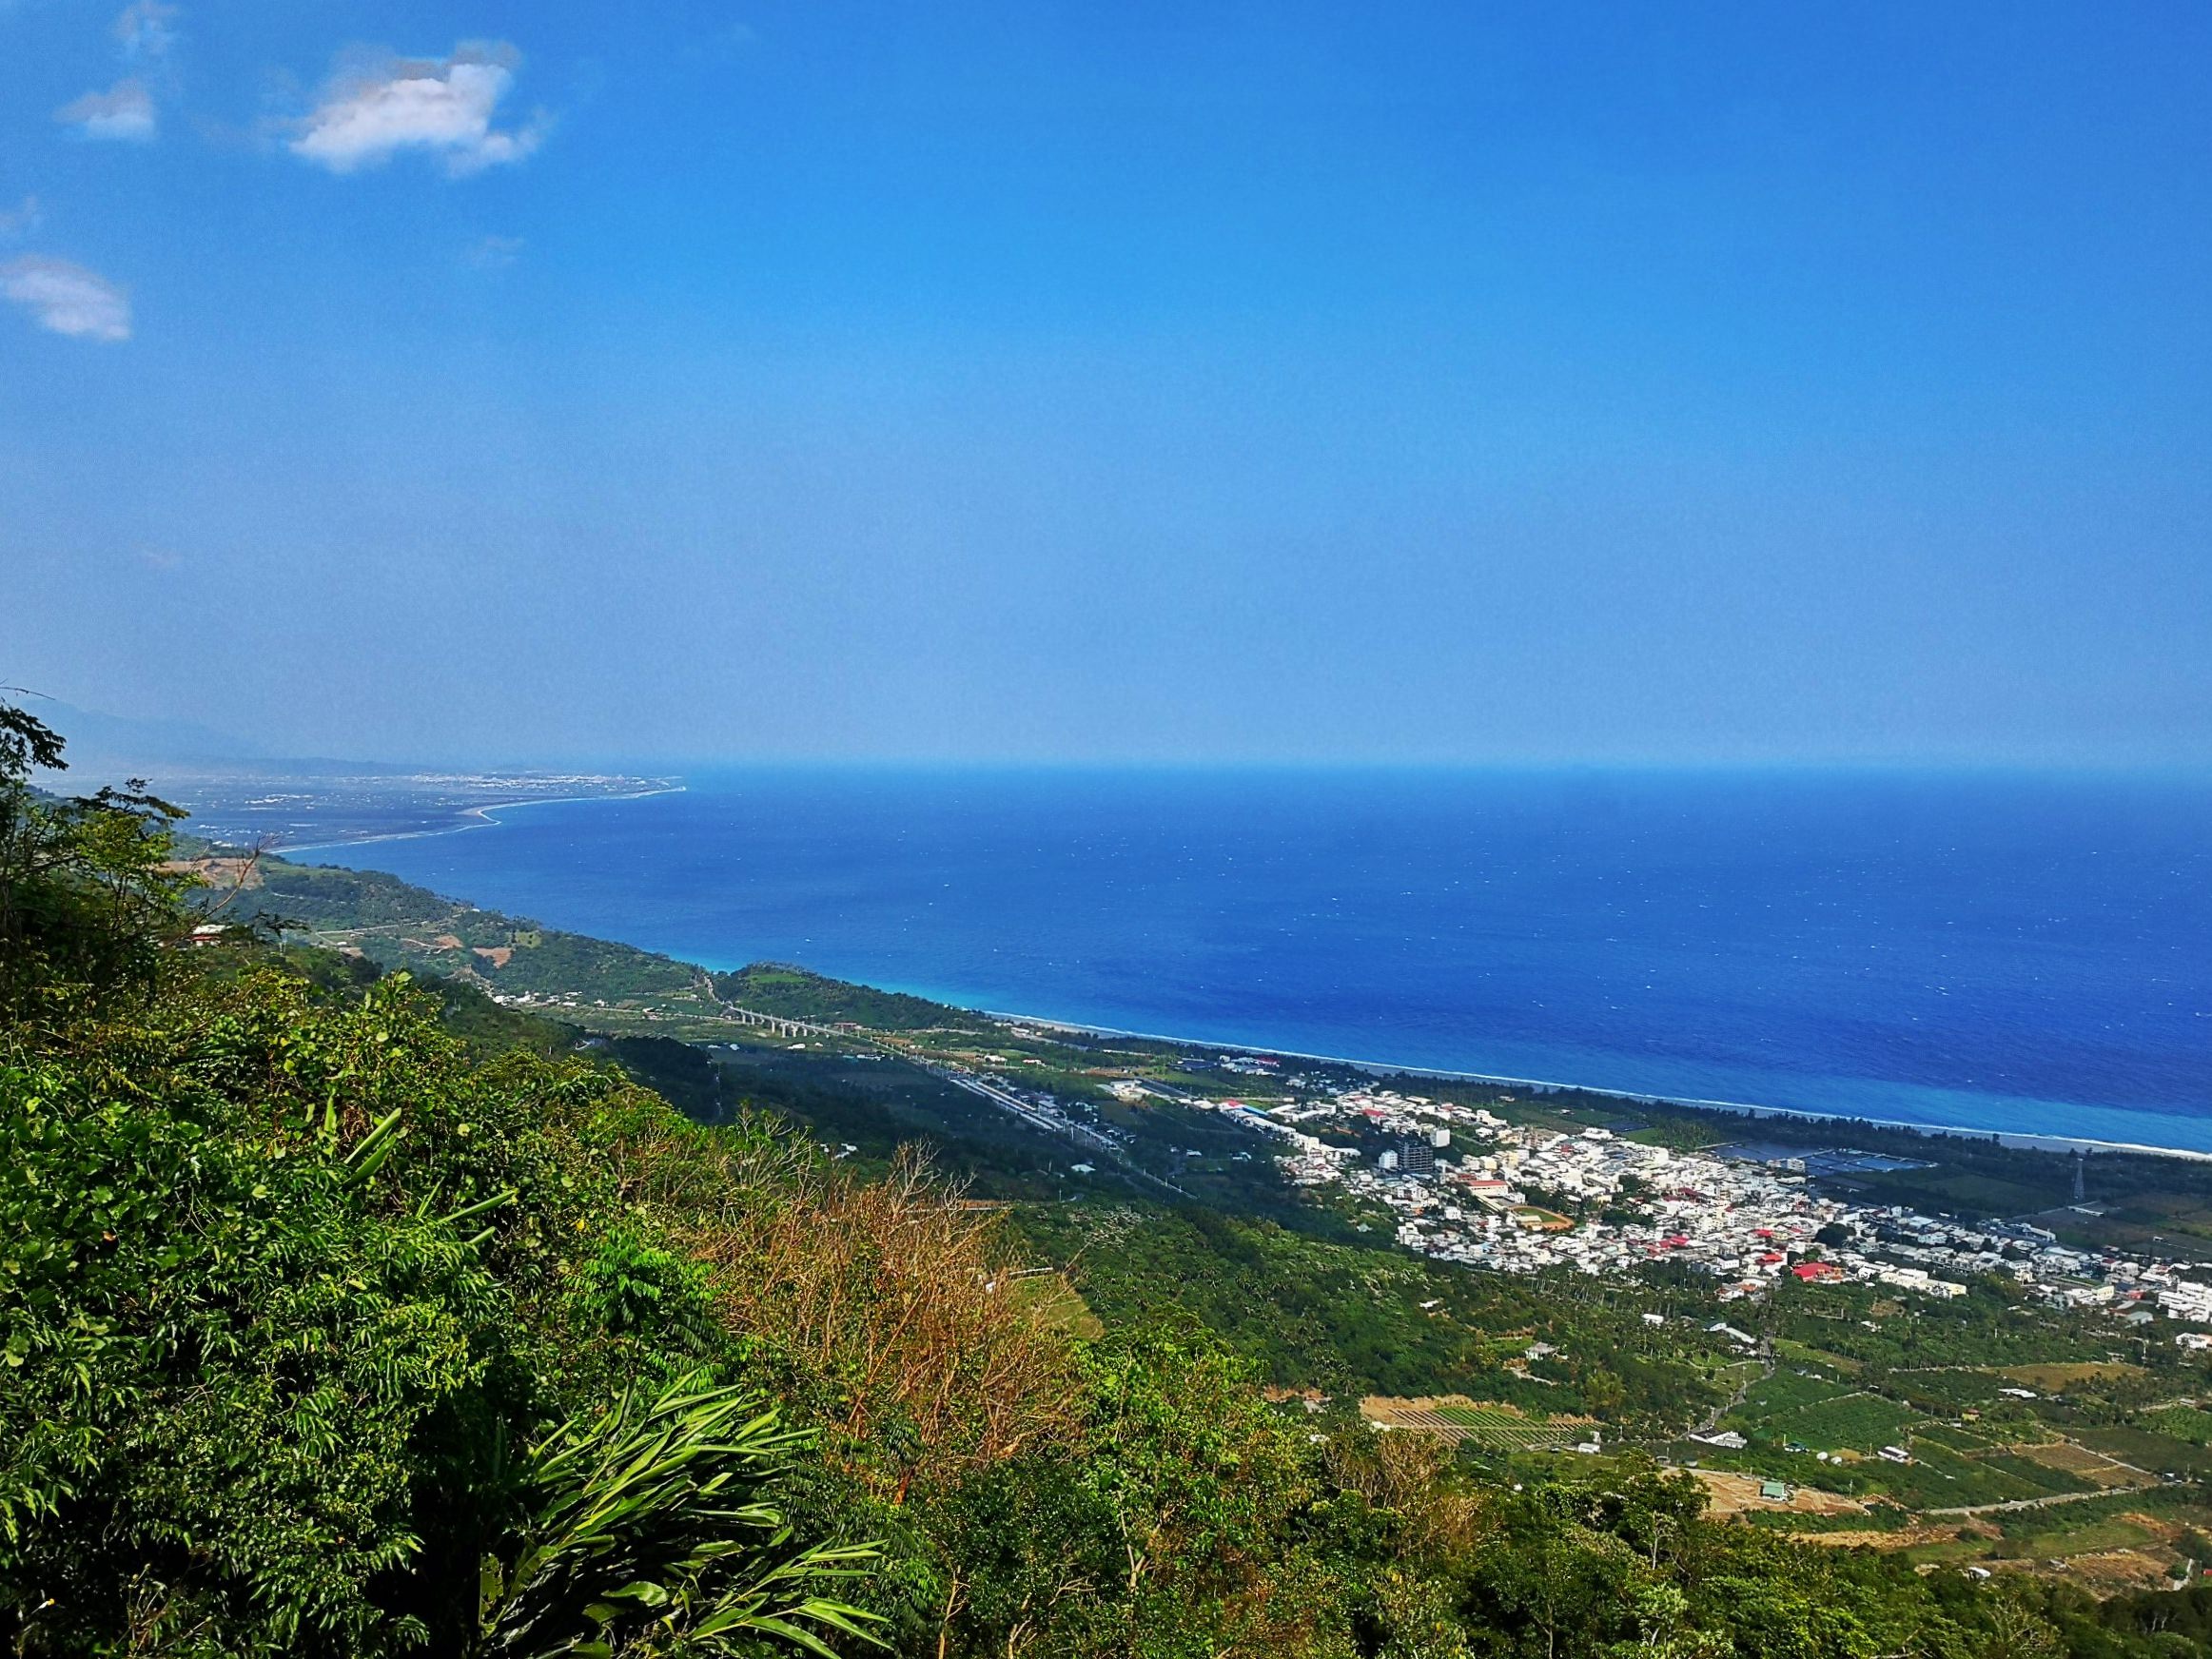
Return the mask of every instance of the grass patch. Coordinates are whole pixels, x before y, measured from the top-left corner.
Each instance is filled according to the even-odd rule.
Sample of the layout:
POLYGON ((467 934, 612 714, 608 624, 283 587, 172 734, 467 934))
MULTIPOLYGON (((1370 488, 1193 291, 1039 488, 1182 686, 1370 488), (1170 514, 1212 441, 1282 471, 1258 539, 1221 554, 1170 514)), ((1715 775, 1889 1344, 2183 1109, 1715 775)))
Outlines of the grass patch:
POLYGON ((2104 1518, 2078 1524, 2051 1526, 2019 1534, 2006 1532, 2007 1542, 2016 1544, 2026 1554, 2040 1558, 2056 1558, 2129 1548, 2158 1542, 2156 1534, 2139 1523, 2123 1518, 2104 1518))
POLYGON ((1957 1562, 1980 1559, 1990 1553, 1990 1542, 1985 1538, 1962 1537, 1911 1545, 1897 1552, 1903 1559, 1915 1565, 1957 1562))
POLYGON ((1820 1367, 1848 1376, 1857 1375, 1863 1368, 1863 1361, 1786 1337, 1776 1338, 1773 1343, 1774 1352, 1782 1362, 1789 1365, 1820 1367))
POLYGON ((1076 1289, 1064 1278, 1056 1274, 1018 1276, 1009 1283, 1008 1294, 1015 1304, 1032 1310, 1047 1326, 1082 1337, 1092 1340, 1105 1336, 1105 1327, 1076 1289))
POLYGON ((2141 1377, 2143 1374, 2143 1367, 2124 1361, 2029 1362, 2006 1368, 2001 1375, 2024 1386, 2049 1392, 2058 1392, 2087 1381, 2141 1377))

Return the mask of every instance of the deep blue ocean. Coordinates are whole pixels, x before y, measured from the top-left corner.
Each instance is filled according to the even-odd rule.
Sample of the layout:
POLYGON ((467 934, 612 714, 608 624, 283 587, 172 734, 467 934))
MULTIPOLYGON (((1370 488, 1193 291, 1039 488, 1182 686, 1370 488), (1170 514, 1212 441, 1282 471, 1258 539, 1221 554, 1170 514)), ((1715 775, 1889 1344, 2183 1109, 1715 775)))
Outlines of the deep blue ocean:
POLYGON ((494 828, 317 851, 309 859, 383 869, 476 903, 722 967, 768 958, 955 1003, 1152 1033, 1647 1093, 1948 1125, 2212 1149, 2212 778, 1906 773, 1168 773, 770 771, 695 776, 680 794, 508 809, 494 828))

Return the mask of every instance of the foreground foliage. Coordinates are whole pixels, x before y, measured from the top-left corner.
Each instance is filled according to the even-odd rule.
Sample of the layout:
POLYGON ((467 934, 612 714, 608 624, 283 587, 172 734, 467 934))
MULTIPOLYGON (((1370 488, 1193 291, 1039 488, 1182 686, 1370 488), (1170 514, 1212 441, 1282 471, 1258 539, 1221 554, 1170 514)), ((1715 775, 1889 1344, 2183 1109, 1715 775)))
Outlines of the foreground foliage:
MULTIPOLYGON (((681 1444, 684 1478, 624 1509, 619 1460, 577 1467, 586 1448, 634 1430, 635 1401, 595 1265, 605 1245, 597 1217, 620 1208, 591 1150, 607 1116, 640 1108, 613 1078, 533 1060, 472 1068, 402 984, 379 986, 350 1009, 317 1008, 298 983, 260 973, 171 994, 142 1012, 110 1013, 0 1070, 0 1311, 8 1385, 0 1397, 0 1555, 31 1651, 82 1651, 89 1629, 206 1629, 248 1650, 360 1652, 461 1644, 478 1615, 479 1562, 515 1556, 513 1605, 596 1606, 614 1595, 605 1623, 709 1625, 735 1605, 706 1591, 709 1577, 771 1574, 794 1591, 789 1605, 745 1591, 761 1614, 822 1619, 773 1510, 728 1503, 732 1485, 762 1485, 792 1444, 762 1401, 717 1395, 719 1415, 747 1411, 746 1433, 718 1441, 712 1422, 681 1444), (590 1549, 548 1515, 593 1513, 590 1549), (730 1467, 689 1478, 700 1458, 730 1467)), ((679 1329, 654 1353, 660 1371, 714 1357, 679 1329)), ((491 1621, 499 1651, 568 1651, 512 1644, 506 1616, 491 1621)))

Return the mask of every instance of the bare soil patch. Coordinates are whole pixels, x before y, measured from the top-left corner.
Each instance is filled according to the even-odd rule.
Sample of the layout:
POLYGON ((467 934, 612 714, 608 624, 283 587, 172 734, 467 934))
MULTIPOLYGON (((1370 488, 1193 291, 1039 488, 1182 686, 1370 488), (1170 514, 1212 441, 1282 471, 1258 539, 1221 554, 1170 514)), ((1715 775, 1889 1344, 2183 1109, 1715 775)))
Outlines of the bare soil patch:
POLYGON ((2165 1588, 2177 1568, 2170 1552, 2162 1553, 2141 1549, 2129 1548, 2065 1558, 2062 1574, 2100 1596, 2129 1591, 2165 1588))
MULTIPOLYGON (((1791 1486, 1787 1501, 1760 1496, 1761 1476, 1736 1472, 1701 1469, 1692 1472, 1708 1492, 1713 1514, 1722 1518, 1752 1511, 1782 1512, 1828 1515, 1864 1513, 1867 1507, 1857 1500, 1806 1486, 1791 1486)), ((1862 1541, 1871 1534, 1851 1533, 1844 1534, 1819 1534, 1823 1537, 1842 1537, 1862 1541)))
POLYGON ((1948 1544, 1965 1539, 1980 1539, 1995 1535, 1994 1529, 1982 1528, 1969 1524, 1923 1522, 1886 1531, 1841 1531, 1790 1533, 1794 1542, 1839 1547, 1864 1547, 1886 1551, 1903 1550, 1918 1546, 1948 1544))
POLYGON ((207 857, 169 861, 162 867, 166 871, 197 874, 210 886, 219 888, 258 888, 264 885, 264 878, 256 859, 248 857, 207 857))

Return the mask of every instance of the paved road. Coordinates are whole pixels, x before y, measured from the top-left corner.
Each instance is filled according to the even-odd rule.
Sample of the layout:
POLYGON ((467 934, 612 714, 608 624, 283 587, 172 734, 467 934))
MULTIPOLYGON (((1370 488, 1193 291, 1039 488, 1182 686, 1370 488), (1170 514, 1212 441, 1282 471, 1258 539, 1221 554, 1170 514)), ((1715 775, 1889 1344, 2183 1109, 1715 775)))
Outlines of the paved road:
POLYGON ((1963 1516, 2030 1510, 2144 1491, 2161 1484, 2155 1478, 2137 1485, 2076 1493, 2057 1493, 2040 1497, 2010 1500, 1979 1505, 1960 1506, 1928 1509, 1920 1513, 1926 1515, 1963 1516))
POLYGON ((807 1021, 759 1013, 721 1000, 708 981, 705 991, 726 1014, 746 1024, 788 1034, 803 1033, 841 1044, 867 1044, 957 1087, 982 1097, 1036 1130, 1087 1145, 1111 1158, 1124 1172, 1185 1198, 1190 1195, 1181 1186, 1140 1166, 1111 1140, 1085 1125, 1039 1110, 995 1082, 937 1058, 912 1050, 897 1041, 870 1032, 846 1029, 807 1021))

